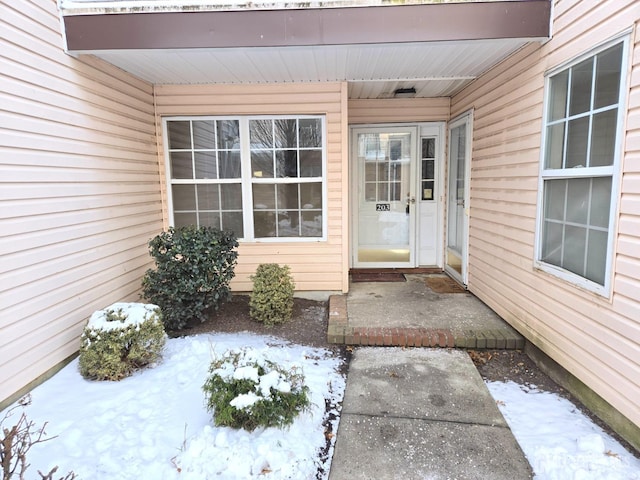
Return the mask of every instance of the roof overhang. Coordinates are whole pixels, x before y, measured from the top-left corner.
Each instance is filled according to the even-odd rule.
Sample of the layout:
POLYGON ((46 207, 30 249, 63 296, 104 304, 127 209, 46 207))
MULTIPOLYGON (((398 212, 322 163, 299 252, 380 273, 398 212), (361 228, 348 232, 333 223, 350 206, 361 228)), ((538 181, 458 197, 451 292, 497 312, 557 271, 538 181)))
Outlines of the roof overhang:
POLYGON ((132 7, 123 10, 118 4, 135 2, 75 1, 66 4, 82 5, 83 9, 62 7, 64 28, 68 51, 75 54, 88 53, 98 56, 152 83, 232 83, 322 81, 345 81, 366 84, 368 88, 350 89, 355 97, 386 96, 391 86, 388 82, 415 83, 416 96, 449 96, 487 69, 527 43, 544 40, 549 36, 551 4, 549 0, 540 0, 413 4, 333 8, 305 8, 210 10, 184 7, 181 11, 172 11, 167 2, 140 2, 142 13, 132 7), (434 88, 425 88, 431 81, 434 88))

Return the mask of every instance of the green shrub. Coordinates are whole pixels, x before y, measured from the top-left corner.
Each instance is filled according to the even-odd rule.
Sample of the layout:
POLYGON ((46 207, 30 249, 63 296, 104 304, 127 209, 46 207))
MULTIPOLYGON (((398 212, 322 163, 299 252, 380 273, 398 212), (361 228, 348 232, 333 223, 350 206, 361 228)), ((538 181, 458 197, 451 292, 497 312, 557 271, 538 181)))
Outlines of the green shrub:
POLYGON ((288 370, 267 359, 254 349, 243 349, 239 351, 229 351, 220 359, 212 361, 208 378, 203 386, 208 411, 213 412, 215 426, 224 426, 251 431, 258 427, 283 427, 291 424, 297 415, 309 407, 308 388, 304 384, 304 376, 295 368, 288 370))
POLYGON ((146 366, 160 359, 166 340, 166 336, 162 322, 160 309, 154 305, 134 303, 116 303, 105 309, 93 313, 82 334, 79 360, 80 372, 84 378, 99 380, 119 380, 130 375, 135 370, 146 366))
POLYGON ((250 277, 253 281, 253 288, 250 298, 250 316, 254 319, 269 325, 273 325, 283 323, 291 319, 293 309, 295 285, 288 266, 280 266, 276 264, 260 264, 257 269, 255 275, 250 277))
POLYGON ((153 303, 160 306, 166 328, 170 330, 182 329, 190 320, 206 321, 208 309, 216 309, 230 297, 229 283, 234 276, 234 268, 236 264, 238 243, 233 233, 221 231, 215 228, 190 226, 176 229, 172 227, 149 241, 150 253, 156 263, 156 269, 147 271, 143 280, 143 297, 153 303))

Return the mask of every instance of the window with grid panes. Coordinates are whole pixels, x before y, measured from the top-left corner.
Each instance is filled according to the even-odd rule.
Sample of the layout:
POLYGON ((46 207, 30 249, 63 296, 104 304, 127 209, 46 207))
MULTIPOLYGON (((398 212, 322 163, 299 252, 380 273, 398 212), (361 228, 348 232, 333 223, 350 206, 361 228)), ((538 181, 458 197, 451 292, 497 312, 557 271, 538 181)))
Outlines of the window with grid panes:
POLYGON ((618 166, 618 147, 620 140, 619 111, 621 107, 624 42, 618 42, 548 77, 544 156, 541 174, 542 194, 538 244, 538 260, 571 275, 577 276, 603 288, 607 281, 611 242, 612 219, 616 204, 614 184, 618 166))
POLYGON ((168 146, 167 150, 170 175, 170 191, 174 226, 207 225, 232 231, 243 240, 277 238, 301 238, 316 239, 324 237, 324 157, 323 118, 317 116, 299 117, 263 117, 166 119, 165 125, 168 146))

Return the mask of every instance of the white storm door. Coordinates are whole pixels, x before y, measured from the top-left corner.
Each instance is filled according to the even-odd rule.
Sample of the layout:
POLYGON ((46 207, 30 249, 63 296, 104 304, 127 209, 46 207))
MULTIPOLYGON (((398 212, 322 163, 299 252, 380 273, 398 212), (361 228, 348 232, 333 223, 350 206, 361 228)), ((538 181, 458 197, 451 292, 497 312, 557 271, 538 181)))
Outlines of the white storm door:
POLYGON ((452 122, 449 127, 448 189, 447 214, 447 239, 445 265, 445 270, 462 284, 467 285, 468 237, 468 220, 469 186, 471 150, 471 116, 467 114, 452 122))
POLYGON ((355 169, 354 173, 355 189, 357 196, 354 200, 354 266, 362 268, 371 267, 386 268, 415 266, 415 193, 412 189, 416 183, 415 174, 417 128, 404 127, 357 128, 352 131, 352 159, 355 169))

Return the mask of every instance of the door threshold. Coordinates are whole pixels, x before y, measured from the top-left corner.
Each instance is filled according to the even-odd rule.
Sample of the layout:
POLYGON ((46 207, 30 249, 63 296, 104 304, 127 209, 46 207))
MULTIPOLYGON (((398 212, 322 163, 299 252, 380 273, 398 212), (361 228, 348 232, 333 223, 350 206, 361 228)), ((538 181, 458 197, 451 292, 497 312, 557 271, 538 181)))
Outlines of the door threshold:
POLYGON ((417 267, 413 268, 351 268, 349 272, 350 274, 357 273, 367 274, 386 273, 418 274, 436 274, 443 273, 443 269, 438 267, 417 267))

